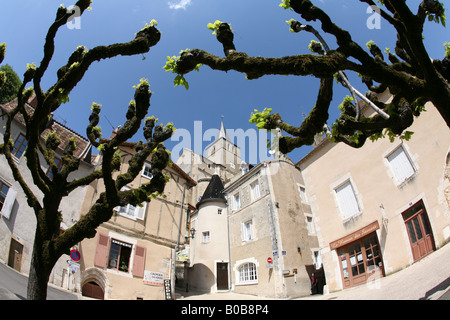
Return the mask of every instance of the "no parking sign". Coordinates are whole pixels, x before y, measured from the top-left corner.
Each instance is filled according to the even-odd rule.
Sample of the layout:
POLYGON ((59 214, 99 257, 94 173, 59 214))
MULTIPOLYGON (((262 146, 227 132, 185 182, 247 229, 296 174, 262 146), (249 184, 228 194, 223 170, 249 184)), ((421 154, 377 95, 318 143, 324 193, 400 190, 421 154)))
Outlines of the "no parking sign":
POLYGON ((70 257, 72 260, 73 261, 77 262, 79 261, 81 256, 79 251, 77 250, 71 250, 70 253, 70 257))

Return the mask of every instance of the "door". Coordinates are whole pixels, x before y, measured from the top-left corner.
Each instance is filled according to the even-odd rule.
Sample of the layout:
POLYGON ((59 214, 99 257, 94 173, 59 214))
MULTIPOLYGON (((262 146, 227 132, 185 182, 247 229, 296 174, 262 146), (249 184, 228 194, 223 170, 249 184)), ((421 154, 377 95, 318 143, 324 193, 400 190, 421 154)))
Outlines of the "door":
POLYGON ((10 249, 8 261, 8 265, 19 272, 21 271, 21 265, 23 249, 23 245, 13 239, 11 239, 10 249))
POLYGON ((228 290, 228 263, 217 263, 217 289, 220 290, 228 290))
POLYGON ((83 285, 82 290, 82 295, 84 296, 102 300, 104 300, 104 293, 102 288, 95 282, 91 281, 83 285))
POLYGON ((337 252, 338 252, 341 268, 344 289, 363 284, 370 281, 373 281, 384 276, 384 270, 381 253, 376 233, 372 233, 366 237, 360 239, 346 246, 339 248, 337 252))
POLYGON ((414 261, 415 262, 421 259, 429 254, 435 250, 433 236, 427 213, 424 206, 423 202, 419 202, 410 209, 402 214, 403 216, 409 238, 414 261))

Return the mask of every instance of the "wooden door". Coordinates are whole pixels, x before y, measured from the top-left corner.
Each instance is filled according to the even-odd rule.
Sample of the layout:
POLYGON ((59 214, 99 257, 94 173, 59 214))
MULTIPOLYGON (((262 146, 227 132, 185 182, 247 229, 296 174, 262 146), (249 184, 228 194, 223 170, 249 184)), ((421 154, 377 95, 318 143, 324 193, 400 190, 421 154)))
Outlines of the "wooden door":
POLYGON ((369 281, 373 281, 384 276, 384 270, 381 253, 376 232, 369 235, 345 246, 338 249, 338 253, 340 262, 344 289, 363 284, 369 281))
POLYGON ((102 300, 104 300, 104 293, 102 289, 97 283, 93 282, 89 282, 89 283, 84 284, 82 288, 82 295, 84 296, 102 300))
POLYGON ((220 290, 228 290, 228 263, 217 263, 217 289, 220 290))
POLYGON ((435 250, 433 236, 431 228, 425 208, 422 202, 419 202, 410 209, 402 214, 403 216, 408 234, 409 238, 414 261, 416 262, 429 254, 435 250))
POLYGON ((20 272, 21 270, 21 265, 23 250, 23 245, 13 239, 11 239, 10 249, 8 261, 8 266, 9 266, 16 270, 20 272))

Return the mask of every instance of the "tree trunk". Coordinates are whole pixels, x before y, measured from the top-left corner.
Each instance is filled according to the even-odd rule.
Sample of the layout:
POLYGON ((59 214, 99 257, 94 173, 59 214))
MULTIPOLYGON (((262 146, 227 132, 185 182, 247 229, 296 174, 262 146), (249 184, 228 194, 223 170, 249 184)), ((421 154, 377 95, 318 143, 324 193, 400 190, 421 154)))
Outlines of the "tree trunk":
POLYGON ((49 278, 53 265, 50 267, 51 263, 49 258, 44 256, 43 243, 38 231, 36 231, 31 262, 28 282, 27 293, 27 300, 46 300, 47 296, 47 286, 49 278))

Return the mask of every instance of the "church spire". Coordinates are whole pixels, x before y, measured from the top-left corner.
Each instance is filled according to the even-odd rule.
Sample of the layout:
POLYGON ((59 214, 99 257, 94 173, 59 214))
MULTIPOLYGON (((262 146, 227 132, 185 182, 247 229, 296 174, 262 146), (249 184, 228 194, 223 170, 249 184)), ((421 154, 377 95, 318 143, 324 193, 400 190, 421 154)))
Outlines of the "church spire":
POLYGON ((227 133, 223 123, 224 116, 222 114, 221 119, 221 124, 218 135, 217 134, 216 140, 217 140, 221 138, 225 138, 226 140, 230 140, 230 139, 227 133))

